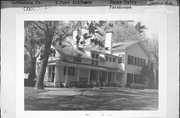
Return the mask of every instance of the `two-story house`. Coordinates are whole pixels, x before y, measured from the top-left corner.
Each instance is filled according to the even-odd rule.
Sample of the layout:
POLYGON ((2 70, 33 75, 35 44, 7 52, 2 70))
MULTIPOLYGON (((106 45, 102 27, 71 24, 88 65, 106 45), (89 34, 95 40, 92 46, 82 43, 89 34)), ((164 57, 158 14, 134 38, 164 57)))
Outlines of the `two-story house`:
MULTIPOLYGON (((75 44, 71 45, 67 45, 66 47, 62 47, 54 46, 56 50, 56 56, 49 59, 49 62, 47 67, 44 81, 53 83, 54 86, 57 87, 61 84, 58 83, 63 83, 67 85, 69 83, 76 81, 83 81, 88 83, 92 83, 94 84, 98 82, 102 85, 104 85, 108 83, 116 83, 116 84, 124 87, 126 86, 130 86, 131 83, 142 83, 142 80, 140 76, 141 74, 142 66, 146 65, 148 61, 148 56, 145 49, 144 49, 138 41, 120 43, 112 44, 112 33, 107 33, 106 36, 105 43, 105 47, 108 47, 109 50, 99 50, 98 48, 94 47, 88 47, 77 49, 77 45, 76 47, 75 44)), ((75 40, 74 37, 73 40, 75 40)))

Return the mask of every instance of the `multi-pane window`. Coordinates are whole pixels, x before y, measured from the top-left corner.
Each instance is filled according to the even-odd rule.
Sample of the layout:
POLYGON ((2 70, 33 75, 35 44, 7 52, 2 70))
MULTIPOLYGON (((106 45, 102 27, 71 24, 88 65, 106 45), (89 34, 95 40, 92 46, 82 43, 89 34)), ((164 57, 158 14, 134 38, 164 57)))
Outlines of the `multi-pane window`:
POLYGON ((128 64, 129 64, 133 65, 134 61, 134 57, 129 55, 128 56, 128 64))
POLYGON ((124 63, 124 54, 120 54, 119 56, 118 54, 118 63, 124 63))
POLYGON ((75 57, 73 58, 74 62, 81 62, 81 57, 75 57))
POLYGON ((142 59, 142 64, 140 65, 145 66, 146 62, 146 60, 144 59, 142 59))
POLYGON ((106 61, 113 62, 115 63, 116 61, 116 57, 114 55, 113 57, 109 55, 110 56, 106 55, 106 57, 105 55, 106 61))
POLYGON ((140 66, 141 66, 140 62, 140 58, 137 57, 137 65, 140 66))
POLYGON ((94 58, 98 59, 99 58, 99 54, 94 54, 97 56, 94 58))
POLYGON ((138 57, 133 57, 135 56, 128 55, 128 64, 133 65, 140 66, 144 66, 146 64, 146 60, 138 57))
POLYGON ((108 56, 105 56, 106 60, 107 62, 108 60, 108 56))
POLYGON ((143 80, 139 74, 135 74, 129 73, 127 75, 127 83, 128 87, 131 83, 142 84, 143 84, 143 80))
POLYGON ((64 66, 64 75, 68 74, 70 76, 74 76, 75 74, 75 67, 70 67, 64 66), (67 69, 68 69, 68 70, 67 71, 67 69))
POLYGON ((133 57, 135 58, 135 65, 138 66, 138 62, 137 57, 133 57))
POLYGON ((92 58, 91 63, 93 65, 98 66, 99 54, 97 53, 92 52, 91 55, 92 58))
POLYGON ((94 65, 98 66, 98 60, 95 60, 95 64, 94 65))
POLYGON ((97 66, 98 66, 98 60, 91 60, 91 64, 97 66))
POLYGON ((127 73, 127 86, 128 86, 132 85, 130 84, 133 83, 134 79, 133 81, 133 74, 129 73, 127 73))
POLYGON ((95 54, 93 52, 91 55, 92 58, 95 58, 95 54))
POLYGON ((134 74, 134 83, 138 83, 139 76, 136 74, 134 74))
POLYGON ((136 74, 134 74, 134 83, 141 84, 143 84, 143 81, 140 75, 136 74))
POLYGON ((112 57, 109 57, 109 62, 112 62, 112 57))
POLYGON ((122 58, 120 56, 118 59, 118 63, 122 63, 122 58))
POLYGON ((115 58, 113 58, 113 62, 115 62, 115 58))

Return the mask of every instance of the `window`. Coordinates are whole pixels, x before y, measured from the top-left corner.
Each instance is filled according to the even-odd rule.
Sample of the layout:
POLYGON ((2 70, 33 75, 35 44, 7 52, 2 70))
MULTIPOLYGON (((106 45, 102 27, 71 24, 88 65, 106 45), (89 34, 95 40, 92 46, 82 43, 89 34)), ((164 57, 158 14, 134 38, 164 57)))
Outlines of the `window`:
POLYGON ((98 59, 99 55, 97 53, 96 55, 96 59, 98 59))
POLYGON ((75 74, 75 68, 74 67, 70 67, 64 66, 64 75, 66 75, 67 70, 68 67, 68 73, 67 74, 70 76, 74 76, 75 74))
POLYGON ((94 65, 98 66, 98 60, 95 60, 95 64, 94 65))
POLYGON ((91 62, 92 65, 98 66, 99 54, 97 53, 91 52, 92 59, 91 62))
POLYGON ((146 60, 145 59, 141 59, 141 66, 145 66, 146 62, 146 60))
POLYGON ((73 76, 75 75, 75 68, 73 67, 68 67, 68 75, 73 76))
POLYGON ((118 59, 118 63, 122 63, 122 58, 120 56, 118 59))
POLYGON ((108 82, 111 82, 111 72, 108 72, 108 82))
POLYGON ((75 57, 73 58, 74 62, 81 62, 81 57, 75 57))
POLYGON ((137 74, 134 74, 134 83, 138 83, 138 80, 139 78, 137 74))
POLYGON ((91 60, 91 64, 94 65, 95 65, 95 64, 94 60, 91 60))
POLYGON ((121 55, 117 55, 119 56, 118 61, 118 63, 124 63, 124 54, 119 54, 121 55))
POLYGON ((138 65, 138 59, 139 58, 135 57, 135 63, 134 63, 137 67, 138 65))
POLYGON ((66 75, 66 66, 64 66, 64 75, 66 75))
POLYGON ((109 57, 109 62, 112 62, 112 57, 109 57))
POLYGON ((115 58, 113 58, 113 62, 115 62, 115 58))
POLYGON ((93 58, 95 58, 95 54, 93 52, 91 56, 93 58))
POLYGON ((108 60, 108 56, 105 56, 106 60, 107 62, 108 60))
MULTIPOLYGON (((141 58, 128 55, 128 64, 138 66, 144 66, 146 64, 146 60, 141 58)), ((120 59, 118 62, 120 62, 122 60, 120 59)))
POLYGON ((134 83, 140 84, 144 83, 143 82, 140 75, 136 74, 134 74, 134 83))
POLYGON ((140 58, 137 57, 137 65, 140 66, 140 58))
POLYGON ((134 59, 134 57, 129 55, 128 56, 128 64, 132 65, 135 64, 134 59))
POLYGON ((140 62, 140 66, 142 66, 143 59, 141 57, 140 62))
POLYGON ((133 74, 129 73, 127 73, 127 85, 129 88, 132 82, 133 84, 134 79, 133 81, 133 74))

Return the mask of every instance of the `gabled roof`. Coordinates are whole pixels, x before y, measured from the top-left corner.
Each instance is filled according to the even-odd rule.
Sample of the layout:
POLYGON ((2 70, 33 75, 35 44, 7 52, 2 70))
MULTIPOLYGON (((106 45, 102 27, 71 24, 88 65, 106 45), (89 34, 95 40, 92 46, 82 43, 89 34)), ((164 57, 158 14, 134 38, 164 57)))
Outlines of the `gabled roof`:
POLYGON ((112 49, 112 51, 117 51, 115 50, 122 51, 123 51, 132 45, 139 42, 140 41, 127 41, 129 42, 125 42, 117 43, 113 44, 112 49))
POLYGON ((57 51, 61 54, 63 53, 64 55, 75 56, 79 55, 80 54, 82 58, 90 58, 87 54, 82 51, 78 50, 76 50, 73 46, 69 45, 68 45, 65 47, 60 47, 56 45, 54 46, 57 51))
POLYGON ((112 52, 115 51, 124 51, 129 47, 135 44, 139 44, 139 45, 148 57, 150 58, 150 55, 147 49, 142 42, 138 41, 129 41, 127 42, 117 43, 112 46, 112 52))

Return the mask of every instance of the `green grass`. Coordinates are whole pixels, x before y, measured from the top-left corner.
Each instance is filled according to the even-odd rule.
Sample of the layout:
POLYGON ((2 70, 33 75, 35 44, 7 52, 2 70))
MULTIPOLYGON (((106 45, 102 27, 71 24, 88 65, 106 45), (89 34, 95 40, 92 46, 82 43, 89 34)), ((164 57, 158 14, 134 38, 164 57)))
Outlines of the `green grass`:
MULTIPOLYGON (((116 91, 99 90, 85 89, 75 89, 74 91, 77 91, 81 94, 69 96, 64 95, 58 96, 60 95, 42 94, 40 93, 44 93, 48 90, 35 90, 31 88, 25 88, 25 110, 157 110, 158 108, 158 92, 155 90, 134 90, 120 89, 116 91)), ((66 89, 62 91, 68 92, 69 90, 67 89, 66 89)), ((73 91, 73 89, 69 89, 72 91, 73 91)), ((48 91, 52 91, 54 90, 50 90, 48 91)), ((60 91, 55 90, 58 92, 60 91)))

